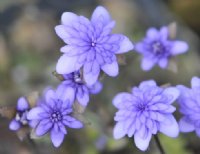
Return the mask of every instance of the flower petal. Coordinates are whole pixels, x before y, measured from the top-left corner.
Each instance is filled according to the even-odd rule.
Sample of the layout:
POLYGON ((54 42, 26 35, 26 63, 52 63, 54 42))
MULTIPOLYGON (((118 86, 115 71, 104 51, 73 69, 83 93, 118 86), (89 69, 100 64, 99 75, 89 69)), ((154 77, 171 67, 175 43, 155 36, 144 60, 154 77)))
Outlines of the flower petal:
POLYGON ((179 128, 175 118, 171 115, 167 115, 166 118, 167 119, 163 122, 160 122, 160 127, 159 131, 166 135, 170 137, 177 137, 179 133, 179 128))
POLYGON ((58 36, 62 39, 64 40, 65 39, 69 38, 70 36, 65 29, 65 26, 63 25, 59 25, 55 27, 55 31, 58 36))
POLYGON ((193 126, 191 123, 187 122, 185 118, 181 118, 179 122, 179 127, 181 132, 191 132, 195 130, 194 124, 193 126))
POLYGON ((174 55, 185 53, 188 49, 189 47, 187 43, 183 41, 174 41, 173 44, 171 51, 171 54, 174 55))
POLYGON ((29 108, 29 104, 26 98, 24 97, 20 97, 18 100, 17 106, 17 110, 22 111, 27 110, 29 108))
POLYGON ((156 61, 153 59, 148 58, 144 57, 142 60, 141 67, 144 71, 148 71, 151 70, 154 65, 155 65, 156 61))
POLYGON ((156 86, 157 85, 155 81, 153 80, 146 80, 148 81, 144 81, 140 83, 139 88, 142 89, 148 86, 148 87, 151 86, 156 86))
POLYGON ((125 136, 126 135, 126 131, 124 129, 124 123, 122 122, 117 122, 113 130, 113 135, 114 139, 119 139, 125 136))
POLYGON ((89 95, 88 91, 83 91, 83 93, 82 94, 78 94, 77 92, 76 97, 77 99, 80 104, 85 107, 85 105, 86 107, 89 101, 89 95))
POLYGON ((57 73, 62 74, 68 74, 76 71, 79 70, 82 65, 83 64, 78 63, 78 57, 76 56, 71 56, 71 57, 64 54, 65 55, 62 55, 58 61, 56 68, 57 73))
POLYGON ((115 61, 110 64, 106 64, 102 66, 101 67, 101 68, 104 72, 110 76, 114 77, 118 75, 119 72, 118 63, 115 61))
MULTIPOLYGON (((95 74, 93 73, 92 72, 92 71, 87 72, 87 66, 85 63, 83 70, 84 68, 84 79, 87 84, 87 85, 92 86, 97 80, 100 72, 99 68, 98 70, 95 74)), ((100 66, 95 66, 98 67, 100 66)))
POLYGON ((98 6, 94 11, 91 18, 92 23, 96 24, 101 16, 103 19, 103 21, 104 25, 108 24, 111 20, 110 14, 109 13, 104 7, 100 6, 98 6))
POLYGON ((70 105, 71 104, 74 102, 75 98, 75 93, 76 87, 75 89, 72 87, 68 85, 66 85, 63 83, 62 83, 57 87, 56 91, 57 97, 63 101, 64 102, 69 101, 70 105))
POLYGON ((68 116, 63 122, 65 125, 71 128, 73 128, 78 129, 83 127, 82 121, 81 123, 79 120, 78 120, 72 117, 68 116))
POLYGON ((79 18, 80 17, 75 14, 71 12, 64 12, 61 17, 61 21, 63 25, 70 26, 73 24, 71 23, 77 22, 79 18))
POLYGON ((15 120, 12 120, 9 125, 9 129, 15 131, 17 131, 21 126, 19 122, 15 120))
POLYGON ((200 78, 196 77, 193 77, 191 81, 191 84, 192 88, 200 88, 200 78))
POLYGON ((129 101, 132 97, 131 94, 130 94, 126 92, 122 92, 118 94, 114 97, 112 102, 113 104, 116 108, 120 108, 121 105, 123 105, 125 99, 126 101, 128 99, 129 101))
POLYGON ((166 68, 168 65, 168 59, 167 58, 163 58, 159 60, 158 63, 161 68, 166 68))
POLYGON ((90 86, 89 87, 89 92, 92 94, 97 94, 102 90, 103 86, 103 84, 101 82, 97 81, 94 85, 90 86))
POLYGON ((157 29, 153 28, 149 28, 147 32, 147 37, 154 40, 155 39, 157 39, 159 35, 158 33, 159 33, 157 29))
POLYGON ((149 145, 149 143, 151 139, 152 133, 151 135, 150 131, 148 131, 146 138, 141 137, 139 132, 136 132, 134 135, 134 141, 136 145, 140 150, 145 151, 146 151, 149 145))
POLYGON ((27 119, 30 120, 40 119, 41 118, 39 114, 44 112, 44 110, 40 107, 35 107, 33 108, 29 111, 27 115, 27 119))
POLYGON ((165 89, 164 88, 163 95, 164 95, 168 96, 169 100, 168 99, 169 102, 167 103, 171 104, 172 103, 179 97, 180 93, 178 89, 174 87, 170 87, 165 89))
POLYGON ((35 132, 37 136, 42 136, 47 133, 52 126, 52 123, 50 122, 43 124, 40 122, 37 126, 35 132))
POLYGON ((166 40, 168 39, 168 34, 169 30, 168 32, 168 27, 164 27, 166 26, 162 27, 160 30, 160 33, 161 39, 166 40))
POLYGON ((51 134, 51 140, 52 142, 55 147, 59 147, 63 141, 64 139, 65 134, 61 131, 56 131, 53 129, 52 128, 51 132, 50 136, 51 134))
POLYGON ((124 36, 123 35, 123 40, 119 43, 120 47, 120 49, 116 52, 114 53, 119 54, 124 53, 129 51, 132 50, 133 50, 134 46, 132 42, 130 41, 128 37, 124 36))
POLYGON ((45 95, 44 93, 46 102, 48 104, 53 108, 55 104, 54 105, 54 100, 58 99, 57 98, 55 91, 51 89, 47 89, 46 91, 45 89, 45 93, 44 91, 45 95))

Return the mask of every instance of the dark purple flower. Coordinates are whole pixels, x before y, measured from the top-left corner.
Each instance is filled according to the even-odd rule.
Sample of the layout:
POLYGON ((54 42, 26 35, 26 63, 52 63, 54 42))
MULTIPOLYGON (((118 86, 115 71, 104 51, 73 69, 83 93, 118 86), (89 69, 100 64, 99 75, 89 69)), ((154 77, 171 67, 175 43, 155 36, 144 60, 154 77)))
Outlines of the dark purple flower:
POLYGON ((183 132, 190 132, 195 131, 198 136, 200 137, 200 78, 194 77, 193 77, 191 81, 191 89, 181 85, 177 86, 177 87, 180 91, 180 95, 178 101, 178 102, 180 106, 180 111, 183 115, 179 122, 180 131, 183 132))
POLYGON ((141 64, 142 69, 146 71, 150 70, 156 64, 157 64, 162 68, 166 68, 168 65, 168 60, 173 56, 184 53, 188 50, 188 45, 186 42, 175 40, 170 40, 169 37, 169 31, 167 27, 162 27, 159 32, 157 29, 153 28, 148 29, 146 36, 142 41, 136 44, 136 51, 144 56, 143 57, 141 64))
POLYGON ((139 87, 133 87, 132 93, 124 92, 117 94, 113 100, 113 105, 119 110, 116 114, 114 118, 117 122, 114 128, 113 133, 115 139, 119 139, 127 135, 130 137, 134 136, 134 140, 136 145, 139 149, 144 151, 148 148, 151 137, 159 131, 168 136, 173 137, 177 137, 179 132, 178 125, 172 113, 177 109, 171 105, 175 101, 179 95, 179 92, 177 88, 170 87, 164 89, 156 85, 155 81, 149 80, 150 81, 145 81, 140 84, 139 87))
POLYGON ((58 86, 57 91, 59 91, 59 97, 66 97, 67 94, 67 98, 69 95, 70 97, 71 102, 74 102, 76 99, 82 106, 86 107, 89 101, 89 94, 96 94, 100 92, 102 88, 102 85, 98 80, 94 85, 90 86, 84 83, 82 79, 79 71, 77 71, 66 75, 63 75, 64 79, 60 85, 58 86))
POLYGON ((29 104, 26 98, 24 97, 20 97, 18 100, 16 108, 16 114, 14 120, 13 118, 9 125, 9 129, 15 131, 19 130, 22 126, 28 126, 30 122, 27 118, 27 114, 29 110, 30 106, 29 108, 29 104))
POLYGON ((61 52, 64 53, 58 61, 57 65, 56 70, 59 74, 68 74, 76 71, 83 67, 83 71, 84 79, 89 85, 93 85, 97 80, 101 69, 110 76, 118 76, 118 65, 115 54, 119 54, 127 52, 133 49, 133 45, 129 39, 125 36, 120 34, 111 34, 112 29, 115 25, 115 23, 111 18, 107 10, 103 7, 99 6, 94 11, 91 18, 91 21, 83 16, 79 16, 75 14, 70 12, 66 12, 62 14, 61 20, 62 24, 55 27, 56 33, 67 45, 61 48, 61 52))
POLYGON ((45 99, 41 101, 39 105, 30 110, 27 116, 28 119, 37 121, 38 123, 35 129, 35 134, 38 136, 42 136, 49 132, 51 137, 52 142, 55 147, 59 147, 63 141, 64 137, 67 133, 65 126, 72 128, 78 129, 83 127, 83 124, 79 121, 70 115, 73 111, 71 104, 72 104, 68 99, 67 97, 63 98, 59 98, 56 92, 50 89, 46 91, 45 95, 45 99))

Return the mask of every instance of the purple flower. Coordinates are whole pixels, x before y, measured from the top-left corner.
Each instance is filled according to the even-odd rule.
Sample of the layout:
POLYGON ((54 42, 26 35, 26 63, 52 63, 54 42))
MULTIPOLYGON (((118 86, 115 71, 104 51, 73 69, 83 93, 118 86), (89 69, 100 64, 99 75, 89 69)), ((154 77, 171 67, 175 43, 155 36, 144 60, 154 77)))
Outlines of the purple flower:
POLYGON ((115 139, 119 139, 127 135, 130 137, 134 136, 134 140, 136 145, 140 150, 144 151, 148 148, 151 137, 159 131, 168 136, 173 137, 177 137, 179 132, 178 125, 175 119, 172 114, 176 110, 171 104, 176 100, 179 95, 179 91, 175 88, 171 87, 164 89, 156 85, 155 81, 149 80, 150 81, 145 81, 140 84, 139 87, 133 87, 132 93, 123 92, 116 95, 113 101, 113 105, 119 110, 116 114, 114 118, 117 122, 114 128, 113 133, 115 139))
POLYGON ((111 34, 112 29, 115 25, 115 23, 111 18, 107 10, 103 7, 99 6, 94 11, 91 18, 91 21, 83 16, 79 16, 75 14, 70 12, 66 12, 62 14, 61 20, 62 24, 55 27, 55 30, 57 34, 67 45, 61 48, 61 52, 64 53, 58 61, 57 65, 56 70, 59 74, 68 74, 76 71, 83 67, 83 71, 84 79, 89 85, 93 85, 97 81, 100 71, 103 70, 107 74, 114 77, 118 75, 118 65, 115 54, 119 54, 127 52, 133 49, 133 45, 129 39, 125 36, 120 34, 111 34))
POLYGON ((27 118, 27 114, 29 110, 29 104, 26 98, 24 97, 20 97, 18 100, 16 108, 16 113, 14 119, 13 118, 9 125, 9 129, 14 131, 18 131, 22 126, 27 126, 31 123, 30 122, 27 118))
POLYGON ((193 77, 191 81, 191 86, 192 88, 190 89, 186 87, 181 85, 177 86, 177 87, 180 91, 180 95, 178 101, 178 102, 180 106, 180 111, 183 115, 179 122, 180 131, 183 132, 190 132, 195 131, 198 136, 200 137, 200 78, 194 77, 193 77))
POLYGON ((28 119, 38 121, 38 123, 35 129, 35 134, 38 136, 42 136, 49 132, 51 137, 52 142, 55 147, 59 147, 63 141, 64 137, 67 133, 65 126, 78 129, 83 127, 83 124, 79 121, 70 115, 73 111, 71 104, 71 103, 67 98, 63 99, 58 97, 56 92, 50 89, 46 91, 45 95, 45 99, 41 101, 41 103, 36 107, 30 110, 27 116, 28 119))
POLYGON ((184 53, 188 50, 188 46, 186 42, 175 40, 170 40, 169 37, 169 31, 167 27, 162 27, 159 31, 154 28, 152 28, 148 29, 146 36, 142 41, 136 44, 136 51, 144 56, 143 57, 141 64, 142 69, 146 71, 151 70, 154 65, 157 64, 162 68, 166 68, 168 65, 168 60, 173 56, 184 53))
POLYGON ((64 81, 58 86, 57 90, 59 94, 59 97, 70 97, 71 102, 74 102, 76 99, 82 106, 86 107, 89 101, 89 94, 96 94, 100 92, 102 88, 102 84, 101 83, 97 81, 94 85, 90 86, 84 83, 82 79, 81 80, 81 75, 79 71, 78 71, 65 75, 63 75, 64 79, 64 81))

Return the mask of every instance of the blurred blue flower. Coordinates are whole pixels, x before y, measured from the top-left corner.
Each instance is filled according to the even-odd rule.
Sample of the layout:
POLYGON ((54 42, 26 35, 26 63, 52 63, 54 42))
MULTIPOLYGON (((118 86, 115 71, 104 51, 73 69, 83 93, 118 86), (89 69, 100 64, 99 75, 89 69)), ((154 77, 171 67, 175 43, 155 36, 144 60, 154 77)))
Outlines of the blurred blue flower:
POLYGON ((80 71, 78 71, 65 75, 63 75, 64 81, 58 86, 57 91, 59 91, 59 98, 62 97, 70 97, 71 102, 74 102, 76 99, 82 106, 86 107, 89 101, 89 94, 95 94, 99 93, 102 89, 102 85, 98 80, 94 85, 90 86, 84 83, 84 82, 81 77, 80 71))
POLYGON ((119 139, 127 135, 130 137, 134 136, 134 140, 136 145, 140 150, 144 151, 148 148, 151 137, 159 131, 168 136, 173 137, 177 137, 179 132, 178 125, 172 113, 177 109, 171 105, 178 97, 179 93, 178 89, 173 87, 169 87, 164 89, 156 85, 155 81, 149 80, 150 81, 145 81, 140 84, 139 87, 133 87, 132 93, 123 92, 116 95, 113 100, 113 104, 118 110, 114 118, 115 121, 117 121, 113 131, 113 135, 115 139, 119 139))
POLYGON ((136 51, 144 56, 143 57, 141 64, 141 68, 145 71, 151 70, 152 69, 154 65, 158 64, 161 68, 166 68, 168 65, 168 60, 173 56, 184 53, 188 50, 188 45, 186 42, 175 40, 170 40, 169 37, 169 31, 167 27, 162 27, 159 32, 157 29, 153 28, 148 29, 146 36, 142 41, 136 44, 136 51))
POLYGON ((177 87, 180 91, 180 96, 178 100, 178 102, 180 106, 180 111, 183 115, 179 122, 180 131, 183 132, 190 132, 195 131, 198 136, 200 137, 200 78, 194 77, 193 77, 191 81, 191 89, 181 85, 178 85, 177 87))
POLYGON ((29 104, 26 98, 24 97, 20 97, 18 100, 16 108, 16 112, 14 120, 13 118, 9 125, 9 129, 15 131, 19 130, 22 126, 27 126, 32 123, 27 119, 27 114, 29 110, 30 109, 29 104))
POLYGON ((71 103, 67 98, 63 99, 58 97, 57 90, 56 92, 50 89, 46 91, 45 95, 45 99, 41 101, 39 105, 31 109, 26 117, 30 120, 34 120, 38 122, 35 129, 35 134, 38 136, 42 136, 49 132, 51 137, 52 142, 55 147, 59 147, 63 141, 64 137, 67 133, 65 126, 72 128, 78 129, 83 127, 83 124, 78 120, 71 116, 71 114, 73 111, 71 104, 71 103))
POLYGON ((62 24, 55 27, 55 30, 57 34, 67 45, 61 48, 61 52, 64 53, 58 61, 57 65, 56 70, 59 74, 68 74, 76 71, 83 67, 83 73, 84 79, 88 85, 93 85, 97 81, 100 71, 103 70, 107 74, 114 77, 118 75, 118 65, 115 54, 119 54, 127 52, 133 49, 133 45, 129 39, 125 36, 120 34, 111 34, 112 30, 116 23, 111 19, 110 15, 107 10, 103 7, 99 5, 94 11, 91 18, 91 21, 83 16, 79 16, 75 14, 70 12, 66 12, 62 14, 61 20, 62 24))

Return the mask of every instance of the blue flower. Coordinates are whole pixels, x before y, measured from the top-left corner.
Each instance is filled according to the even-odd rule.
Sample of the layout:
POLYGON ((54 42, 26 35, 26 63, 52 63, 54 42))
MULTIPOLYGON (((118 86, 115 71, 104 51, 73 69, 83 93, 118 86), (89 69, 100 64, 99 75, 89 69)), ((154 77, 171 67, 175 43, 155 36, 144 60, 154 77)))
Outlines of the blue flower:
POLYGON ((151 137, 159 131, 168 136, 173 137, 177 137, 179 132, 178 125, 172 113, 176 110, 171 104, 176 100, 179 95, 177 88, 171 87, 164 89, 156 85, 155 81, 149 80, 150 81, 145 81, 140 84, 139 87, 133 87, 132 93, 123 92, 116 95, 113 100, 113 104, 118 110, 114 118, 117 123, 116 124, 113 131, 113 135, 115 139, 119 139, 127 135, 130 137, 134 136, 134 140, 136 145, 140 150, 144 151, 148 148, 151 137))
POLYGON ((180 106, 180 111, 183 115, 179 122, 180 131, 183 132, 190 132, 195 131, 198 136, 200 137, 200 78, 194 77, 193 77, 191 81, 191 89, 181 85, 177 86, 177 87, 180 91, 180 96, 178 100, 178 102, 180 106))
POLYGON ((188 50, 188 46, 186 42, 175 40, 170 40, 169 37, 169 31, 167 27, 162 27, 159 32, 157 29, 153 28, 148 29, 146 36, 142 41, 136 44, 136 51, 144 56, 143 57, 141 64, 141 68, 146 71, 151 70, 153 66, 157 64, 162 68, 166 68, 168 65, 168 60, 173 56, 184 53, 188 50))
POLYGON ((62 97, 66 97, 66 96, 70 98, 71 102, 74 102, 76 99, 83 107, 87 106, 87 105, 89 101, 89 94, 96 94, 100 92, 102 88, 102 85, 98 80, 94 85, 90 86, 84 83, 84 82, 81 77, 80 71, 77 71, 66 75, 63 75, 64 81, 58 86, 57 90, 59 94, 59 98, 62 97))
POLYGON ((101 69, 107 74, 114 77, 118 75, 118 66, 117 59, 115 54, 119 54, 127 52, 133 49, 133 45, 129 39, 125 36, 120 34, 111 34, 112 29, 115 25, 115 23, 111 18, 107 10, 103 7, 99 6, 94 11, 91 18, 91 21, 83 16, 79 16, 75 14, 70 12, 66 12, 62 14, 61 20, 62 24, 55 27, 55 30, 57 34, 67 45, 61 48, 61 52, 64 53, 58 61, 57 65, 56 70, 59 74, 68 74, 76 71, 83 67, 83 71, 84 79, 88 85, 93 85, 97 80, 101 69))
POLYGON ((21 127, 26 126, 27 126, 32 123, 27 119, 27 114, 29 110, 30 109, 29 104, 26 98, 24 97, 20 97, 18 100, 16 108, 16 113, 14 119, 13 118, 9 125, 9 129, 14 131, 18 131, 21 127))
POLYGON ((67 133, 66 127, 78 129, 83 127, 83 124, 71 115, 73 111, 71 104, 71 103, 65 96, 65 100, 64 98, 59 98, 56 92, 50 89, 46 91, 45 95, 45 99, 41 101, 39 105, 31 109, 28 114, 27 117, 29 120, 33 120, 38 122, 35 129, 35 134, 38 136, 42 136, 49 132, 51 137, 52 142, 55 147, 59 147, 63 141, 64 137, 67 133))

